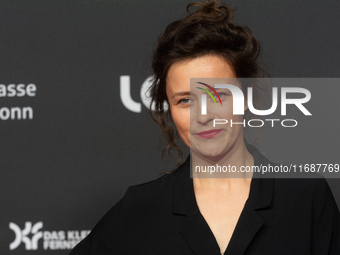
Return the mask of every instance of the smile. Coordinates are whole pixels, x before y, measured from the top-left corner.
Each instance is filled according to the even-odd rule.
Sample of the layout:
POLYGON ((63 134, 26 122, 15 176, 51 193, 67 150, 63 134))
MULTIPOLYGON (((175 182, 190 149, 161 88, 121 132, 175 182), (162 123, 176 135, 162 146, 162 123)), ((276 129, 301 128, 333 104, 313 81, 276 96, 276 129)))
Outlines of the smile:
POLYGON ((203 138, 211 138, 215 136, 221 132, 223 130, 221 129, 214 129, 206 131, 205 131, 195 134, 203 138))

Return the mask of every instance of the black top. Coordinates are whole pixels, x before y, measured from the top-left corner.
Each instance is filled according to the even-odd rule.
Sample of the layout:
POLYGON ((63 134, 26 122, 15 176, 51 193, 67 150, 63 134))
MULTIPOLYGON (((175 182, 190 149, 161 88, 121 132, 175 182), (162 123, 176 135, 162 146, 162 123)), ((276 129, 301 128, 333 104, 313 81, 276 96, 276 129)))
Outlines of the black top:
MULTIPOLYGON (((123 198, 115 204, 97 224, 90 234, 73 249, 69 255, 143 254, 154 255, 220 255, 220 249, 208 225, 198 209, 194 193, 193 181, 190 177, 190 155, 175 173, 165 175, 153 181, 139 185, 129 187, 123 198)), ((290 255, 294 254, 301 255, 309 254, 324 255, 328 254, 340 255, 340 214, 330 189, 325 179, 268 179, 252 178, 249 196, 246 202, 226 251, 225 255, 253 254, 258 255, 290 255)), ((249 152, 253 155, 256 165, 272 163, 255 149, 251 146, 249 152)))

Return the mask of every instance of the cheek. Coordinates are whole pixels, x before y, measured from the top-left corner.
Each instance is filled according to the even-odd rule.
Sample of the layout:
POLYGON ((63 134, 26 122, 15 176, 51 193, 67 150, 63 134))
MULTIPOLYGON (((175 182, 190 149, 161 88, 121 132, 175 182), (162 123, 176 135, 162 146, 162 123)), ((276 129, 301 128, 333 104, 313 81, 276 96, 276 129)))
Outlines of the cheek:
POLYGON ((216 107, 217 110, 216 113, 221 119, 225 119, 229 120, 234 118, 235 116, 233 114, 233 107, 232 100, 225 102, 224 103, 222 107, 216 107))
POLYGON ((179 133, 182 134, 190 131, 190 113, 189 109, 179 109, 181 110, 176 109, 172 109, 172 118, 176 126, 179 133))
MULTIPOLYGON (((226 119, 228 120, 233 119, 233 120, 242 122, 243 120, 244 115, 234 115, 233 112, 233 101, 231 97, 230 100, 225 100, 227 101, 223 102, 223 107, 221 107, 215 108, 219 110, 215 113, 222 119, 226 119)), ((246 108, 245 109, 246 111, 246 108)))

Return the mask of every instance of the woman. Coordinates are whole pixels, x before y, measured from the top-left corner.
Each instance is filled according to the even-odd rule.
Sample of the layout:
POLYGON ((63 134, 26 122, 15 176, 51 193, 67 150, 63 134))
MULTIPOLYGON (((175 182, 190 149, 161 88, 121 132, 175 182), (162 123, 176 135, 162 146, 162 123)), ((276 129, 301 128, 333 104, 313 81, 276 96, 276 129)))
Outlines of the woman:
MULTIPOLYGON (((200 114, 201 104, 199 100, 208 86, 207 79, 232 79, 244 77, 253 78, 260 77, 262 72, 258 64, 258 57, 260 49, 258 42, 249 29, 232 23, 233 13, 226 5, 218 5, 215 1, 189 4, 188 8, 194 6, 199 8, 185 18, 171 23, 163 33, 154 52, 153 67, 155 78, 151 91, 152 100, 156 107, 153 117, 158 123, 168 139, 168 150, 177 149, 181 158, 181 152, 175 142, 178 135, 191 150, 191 155, 176 170, 150 182, 130 187, 124 196, 98 223, 88 236, 71 251, 70 255, 93 254, 210 254, 340 254, 340 231, 339 212, 325 179, 261 179, 251 175, 241 175, 236 178, 229 176, 222 178, 190 178, 191 168, 210 164, 231 165, 236 167, 269 164, 275 165, 262 155, 253 147, 245 143, 242 125, 215 128, 212 124, 214 118, 231 119, 236 122, 244 120, 242 115, 233 115, 230 111, 233 100, 228 91, 219 90, 215 96, 224 107, 212 108, 205 114, 200 114), (190 78, 197 78, 204 81, 196 84, 197 90, 191 88, 190 78), (163 106, 166 101, 169 107, 163 106)), ((235 84, 245 92, 247 85, 235 84)), ((261 89, 255 85, 252 85, 255 94, 261 89)), ((245 117, 249 113, 245 104, 245 117)))

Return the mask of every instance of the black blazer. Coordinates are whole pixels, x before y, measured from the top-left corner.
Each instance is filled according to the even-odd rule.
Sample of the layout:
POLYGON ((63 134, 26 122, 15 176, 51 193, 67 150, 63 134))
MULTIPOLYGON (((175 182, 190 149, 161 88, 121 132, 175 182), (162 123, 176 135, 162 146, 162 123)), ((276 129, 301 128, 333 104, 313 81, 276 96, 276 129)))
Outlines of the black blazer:
MULTIPOLYGON (((97 224, 88 236, 75 247, 69 255, 147 254, 152 255, 220 255, 220 249, 209 227, 200 212, 196 203, 193 186, 193 181, 190 177, 190 157, 183 163, 176 173, 165 175, 153 181, 143 184, 129 187, 123 198, 113 206, 97 224)), ((321 255, 331 254, 340 255, 340 215, 331 191, 325 179, 264 179, 252 178, 250 193, 239 219, 225 254, 230 255, 250 254, 257 255, 308 255, 312 254, 321 255)), ((248 147, 255 160, 255 165, 272 163, 252 147, 248 147)))

